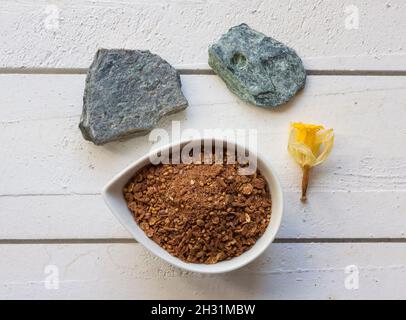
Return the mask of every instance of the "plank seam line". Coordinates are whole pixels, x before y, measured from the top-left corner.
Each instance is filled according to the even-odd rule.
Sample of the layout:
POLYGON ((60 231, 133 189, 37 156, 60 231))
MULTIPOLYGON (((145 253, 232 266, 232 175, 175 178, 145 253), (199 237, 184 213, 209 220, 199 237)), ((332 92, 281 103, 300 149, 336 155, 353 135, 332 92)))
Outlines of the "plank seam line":
MULTIPOLYGON (((348 70, 324 70, 306 69, 307 75, 314 76, 385 76, 406 76, 406 70, 354 70, 356 69, 348 70)), ((75 75, 86 74, 88 69, 86 68, 0 68, 0 74, 10 74, 33 75, 75 75)), ((178 72, 183 75, 216 75, 212 69, 178 69, 178 72)))
MULTIPOLYGON (((0 239, 0 245, 7 245, 14 244, 18 245, 53 244, 124 244, 139 243, 135 240, 130 238, 117 238, 81 239, 75 239, 68 238, 64 239, 0 239)), ((307 244, 316 244, 325 243, 329 244, 334 243, 406 243, 406 238, 276 238, 273 243, 307 244)))
MULTIPOLYGON (((99 192, 90 192, 86 193, 78 192, 72 192, 68 193, 28 193, 14 194, 10 193, 0 194, 0 198, 6 198, 11 197, 9 198, 28 197, 58 197, 62 196, 66 197, 75 196, 99 196, 102 194, 99 192)), ((367 189, 365 190, 351 190, 350 189, 350 193, 405 193, 406 189, 367 189)), ((328 190, 330 191, 322 190, 313 190, 312 192, 317 194, 334 193, 334 194, 338 193, 342 193, 347 194, 349 191, 347 190, 328 190)), ((296 189, 285 189, 284 191, 287 193, 301 193, 296 189)))
POLYGON ((51 197, 56 196, 54 197, 63 196, 98 196, 102 194, 100 192, 88 193, 77 193, 73 192, 71 193, 35 193, 15 194, 0 194, 0 198, 5 197, 51 197))

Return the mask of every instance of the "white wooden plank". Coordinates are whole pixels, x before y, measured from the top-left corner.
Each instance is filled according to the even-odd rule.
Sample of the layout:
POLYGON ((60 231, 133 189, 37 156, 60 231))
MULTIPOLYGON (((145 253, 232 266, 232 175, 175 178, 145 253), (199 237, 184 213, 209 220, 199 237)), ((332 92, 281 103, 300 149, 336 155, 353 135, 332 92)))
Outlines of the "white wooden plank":
POLYGON ((192 0, 172 1, 158 0, 148 1, 144 0, 74 1, 62 0, 57 2, 20 0, 3 0, 0 4, 0 18, 2 25, 0 32, 0 67, 7 68, 25 67, 36 68, 40 67, 79 68, 88 67, 96 50, 101 47, 114 48, 149 49, 181 68, 205 68, 207 61, 207 47, 231 26, 244 22, 261 31, 293 47, 303 58, 308 69, 406 70, 406 44, 404 34, 406 27, 406 4, 401 0, 383 1, 354 0, 349 3, 334 1, 322 1, 312 2, 303 0, 291 2, 281 0, 273 1, 254 0, 249 2, 241 0, 226 1, 198 1, 192 0), (358 11, 358 18, 347 24, 358 11))
MULTIPOLYGON (((184 91, 191 105, 186 111, 166 117, 158 126, 171 131, 171 120, 182 121, 181 129, 194 128, 203 133, 205 129, 258 129, 258 150, 276 169, 286 190, 297 190, 300 178, 300 169, 290 158, 286 150, 289 122, 297 120, 321 123, 336 130, 336 143, 333 153, 326 163, 314 170, 311 190, 326 191, 377 191, 405 190, 406 182, 405 150, 404 145, 406 130, 404 119, 406 115, 406 77, 350 77, 310 76, 305 91, 285 107, 274 111, 247 105, 229 93, 224 84, 215 76, 183 76, 184 91)), ((0 155, 2 180, 0 184, 0 194, 43 194, 98 193, 103 185, 117 172, 150 150, 153 146, 146 135, 123 142, 114 142, 101 147, 85 141, 77 127, 81 110, 81 97, 84 91, 76 82, 83 84, 83 76, 14 76, 4 75, 0 78, 3 85, 0 100, 2 117, 0 143, 3 151, 0 155), (25 94, 17 90, 8 90, 15 81, 25 82, 25 94), (42 91, 31 92, 30 85, 34 81, 42 83, 42 91), (72 86, 75 90, 57 91, 62 86, 72 86)))
POLYGON ((131 236, 112 215, 106 206, 100 195, 65 195, 57 196, 22 196, 0 197, 0 215, 1 219, 0 228, 0 239, 76 239, 85 238, 89 239, 98 238, 131 238, 131 236))
MULTIPOLYGON (((216 76, 182 76, 184 92, 190 102, 189 110, 172 116, 161 122, 160 127, 170 129, 170 120, 182 120, 182 128, 196 128, 200 130, 207 128, 257 128, 259 132, 259 150, 278 172, 286 193, 288 208, 279 237, 404 237, 405 218, 401 211, 405 206, 406 169, 404 144, 406 132, 404 121, 406 114, 406 77, 359 77, 311 76, 304 91, 286 107, 273 111, 247 106, 230 93, 216 76), (286 149, 288 123, 293 120, 320 122, 334 128, 337 136, 335 148, 329 160, 314 171, 309 192, 309 202, 304 208, 298 200, 300 170, 289 158, 286 149)), ((0 80, 0 146, 0 171, 2 178, 0 182, 0 239, 28 238, 121 238, 129 236, 111 217, 98 195, 102 186, 117 172, 149 150, 152 145, 145 136, 97 147, 83 140, 77 126, 81 110, 84 76, 72 75, 1 75, 0 80)))
MULTIPOLYGON (((406 192, 312 192, 308 203, 304 206, 299 200, 299 192, 285 192, 286 204, 284 216, 277 238, 404 238, 406 230, 406 220, 404 212, 406 205, 406 192)), ((59 195, 47 196, 12 196, 0 197, 0 239, 80 239, 131 238, 130 234, 120 225, 107 208, 99 195, 59 195)))
POLYGON ((171 299, 347 299, 406 299, 406 293, 406 244, 341 244, 274 244, 259 258, 244 268, 230 273, 217 275, 200 275, 179 270, 152 256, 137 244, 28 245, 1 245, 0 276, 0 299, 73 299, 148 299, 152 298, 171 299), (357 290, 348 290, 357 286, 344 285, 350 275, 355 279, 355 273, 349 274, 344 271, 351 265, 357 266, 359 283, 357 290), (49 289, 49 275, 56 267, 59 272, 59 289, 49 289))

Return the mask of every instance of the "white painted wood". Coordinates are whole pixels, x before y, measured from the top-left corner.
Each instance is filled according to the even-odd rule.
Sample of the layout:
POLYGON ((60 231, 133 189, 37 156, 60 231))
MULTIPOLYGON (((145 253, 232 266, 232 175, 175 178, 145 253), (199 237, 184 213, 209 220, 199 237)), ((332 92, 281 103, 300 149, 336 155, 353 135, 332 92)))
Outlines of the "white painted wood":
MULTIPOLYGON (((402 211, 405 206, 406 176, 405 155, 406 77, 309 76, 305 90, 288 105, 275 111, 253 107, 239 101, 216 76, 184 75, 182 79, 184 91, 191 105, 185 112, 169 116, 158 127, 170 129, 170 120, 181 120, 183 128, 195 128, 201 130, 209 128, 258 128, 259 150, 278 172, 286 193, 287 205, 285 220, 278 236, 283 238, 310 237, 376 237, 404 237, 406 219, 402 211), (304 207, 299 201, 300 169, 288 156, 286 149, 289 122, 295 120, 319 122, 335 129, 337 142, 328 161, 314 170, 309 191, 309 203, 304 207)), ((1 75, 0 80, 0 164, 0 218, 0 239, 102 238, 125 238, 129 236, 114 220, 98 195, 102 186, 116 173, 153 147, 146 136, 98 147, 83 140, 77 126, 81 110, 84 81, 84 75, 1 75)))
POLYGON ((0 67, 7 68, 30 67, 88 68, 96 49, 101 47, 114 48, 149 49, 181 68, 202 68, 207 64, 207 47, 232 26, 243 22, 293 47, 304 60, 307 69, 406 70, 406 41, 404 35, 406 28, 406 3, 401 0, 384 1, 354 0, 347 3, 333 0, 325 1, 264 1, 260 0, 206 1, 185 0, 179 1, 149 0, 70 1, 66 0, 54 1, 4 0, 0 2, 0 19, 2 26, 0 33, 0 67), (359 25, 348 23, 357 10, 359 14, 359 25))
MULTIPOLYGON (((331 192, 312 192, 309 202, 304 206, 299 200, 299 192, 285 192, 286 206, 284 217, 277 238, 404 238, 406 230, 406 220, 404 212, 406 205, 406 193, 390 191, 386 192, 331 192)), ((100 195, 56 195, 51 196, 6 196, 0 197, 0 239, 82 239, 131 238, 130 234, 118 223, 102 200, 100 195)))
POLYGON ((100 195, 61 195, 59 196, 22 196, 0 197, 0 239, 76 239, 85 238, 89 239, 98 238, 131 238, 131 236, 112 215, 105 204, 100 195))
MULTIPOLYGON (((185 94, 191 104, 187 110, 162 120, 158 127, 170 130, 171 120, 181 120, 183 129, 231 128, 258 129, 259 150, 279 173, 286 195, 286 213, 278 238, 405 238, 406 179, 405 150, 406 132, 406 77, 367 77, 311 76, 304 91, 284 108, 273 111, 248 106, 229 93, 222 82, 215 76, 182 76, 185 94), (300 169, 289 159, 286 149, 288 123, 295 120, 323 123, 336 130, 336 145, 329 160, 313 172, 308 203, 304 205, 299 202, 300 169)), ((308 70, 406 71, 406 19, 406 4, 400 0, 390 2, 355 0, 349 4, 332 1, 233 1, 158 0, 58 1, 3 0, 0 4, 0 68, 88 68, 97 47, 150 49, 181 69, 207 69, 207 47, 231 26, 243 22, 292 46, 303 59, 308 70), (345 29, 345 21, 350 13, 344 11, 347 5, 355 5, 360 12, 359 29, 345 29)), ((153 298, 232 299, 361 299, 406 299, 406 243, 372 243, 274 244, 257 261, 242 269, 225 275, 199 275, 179 270, 152 256, 138 244, 0 244, 0 299, 53 299, 84 298, 143 299, 153 298), (60 279, 59 290, 46 290, 46 266, 57 266, 60 279), (345 267, 355 265, 359 271, 359 290, 347 290, 345 267)), ((101 187, 114 174, 149 150, 154 145, 143 137, 97 147, 83 140, 77 127, 82 102, 84 75, 0 75, 0 239, 106 239, 129 238, 128 234, 109 212, 99 194, 101 187)))
MULTIPOLYGON (((406 77, 353 77, 313 76, 309 78, 305 91, 285 107, 274 111, 254 107, 241 102, 227 90, 224 84, 215 76, 183 76, 184 91, 191 105, 186 111, 166 117, 158 126, 170 131, 172 120, 181 122, 181 129, 195 128, 204 133, 204 129, 258 129, 258 150, 278 171, 285 190, 297 190, 300 178, 300 169, 290 158, 286 151, 289 122, 297 120, 321 123, 336 130, 336 144, 330 159, 314 171, 310 191, 380 191, 405 190, 406 180, 405 151, 403 147, 406 131, 404 120, 406 113, 404 101, 406 94, 406 77)), ((98 193, 103 185, 117 172, 150 150, 153 145, 146 136, 131 139, 124 142, 114 142, 100 147, 84 140, 77 127, 81 110, 81 98, 83 94, 83 76, 24 76, 2 75, 0 82, 2 87, 1 106, 1 132, 0 141, 3 151, 0 156, 2 180, 0 187, 0 194, 45 194, 98 193), (24 85, 25 93, 11 88, 15 82, 20 82, 19 86, 24 85), (29 89, 32 82, 41 83, 41 90, 29 89), (78 89, 59 91, 58 87, 64 86, 78 89)))
POLYGON ((259 258, 244 268, 230 273, 217 275, 207 275, 195 274, 179 270, 152 256, 138 244, 92 244, 58 245, 0 245, 0 298, 5 299, 47 299, 149 299, 153 298, 170 299, 336 299, 406 299, 406 244, 341 244, 274 244, 259 258), (355 265, 359 273, 359 283, 358 290, 346 290, 345 281, 350 274, 344 272, 351 265, 355 265), (47 277, 56 267, 59 272, 59 290, 46 289, 47 277))

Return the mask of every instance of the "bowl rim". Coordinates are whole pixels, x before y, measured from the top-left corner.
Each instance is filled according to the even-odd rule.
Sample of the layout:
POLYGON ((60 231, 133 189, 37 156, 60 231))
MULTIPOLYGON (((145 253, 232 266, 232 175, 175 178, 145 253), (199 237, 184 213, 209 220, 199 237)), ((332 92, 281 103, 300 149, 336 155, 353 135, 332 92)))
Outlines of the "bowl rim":
POLYGON ((231 141, 224 138, 210 137, 201 137, 203 138, 187 139, 170 143, 157 147, 138 159, 134 161, 109 180, 109 181, 103 188, 101 193, 102 197, 112 213, 138 243, 142 244, 148 251, 167 262, 181 269, 194 272, 212 274, 229 272, 241 268, 254 260, 263 253, 274 240, 281 224, 283 214, 284 204, 283 193, 280 181, 273 167, 269 163, 269 161, 264 161, 258 152, 253 152, 250 148, 235 141, 231 141), (242 147, 256 158, 256 159, 264 168, 258 170, 262 173, 265 167, 272 181, 263 175, 270 189, 272 184, 273 188, 270 192, 272 200, 272 208, 271 219, 265 231, 252 247, 240 255, 236 257, 213 264, 209 264, 187 263, 172 255, 152 240, 146 236, 144 232, 138 225, 134 219, 131 212, 127 207, 124 197, 122 197, 127 209, 127 214, 131 215, 133 226, 140 230, 140 234, 135 234, 128 224, 128 221, 123 220, 122 214, 113 202, 116 197, 113 193, 113 189, 117 187, 117 183, 121 185, 121 193, 124 186, 136 173, 151 162, 150 159, 159 152, 167 151, 171 152, 173 148, 180 148, 180 150, 188 143, 201 143, 206 140, 222 143, 230 143, 236 147, 242 147), (274 213, 274 205, 276 201, 278 210, 274 213), (126 182, 122 184, 123 177, 127 177, 126 182), (260 247, 258 242, 263 238, 261 245, 260 247))

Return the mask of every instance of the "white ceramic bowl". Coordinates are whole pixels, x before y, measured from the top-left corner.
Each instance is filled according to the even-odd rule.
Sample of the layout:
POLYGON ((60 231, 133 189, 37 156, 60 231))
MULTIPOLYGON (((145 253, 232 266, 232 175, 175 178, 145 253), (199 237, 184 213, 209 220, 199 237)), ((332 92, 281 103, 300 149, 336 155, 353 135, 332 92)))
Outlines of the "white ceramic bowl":
MULTIPOLYGON (((257 160, 257 167, 269 185, 272 201, 272 212, 270 222, 265 232, 249 250, 237 257, 214 264, 199 264, 187 263, 173 256, 148 237, 135 221, 132 214, 128 208, 125 200, 123 196, 123 188, 132 177, 143 167, 151 163, 151 158, 156 157, 157 151, 156 150, 136 161, 113 178, 102 190, 102 195, 105 201, 115 216, 132 235, 136 240, 157 256, 176 266, 189 271, 204 273, 221 273, 231 271, 241 267, 252 261, 262 253, 274 239, 281 222, 283 211, 283 196, 281 187, 278 179, 274 171, 269 164, 264 162, 260 157, 252 152, 252 150, 247 149, 257 160)), ((162 152, 168 151, 178 147, 182 148, 187 143, 203 143, 205 139, 196 140, 176 143, 157 149, 162 152)), ((223 142, 222 140, 210 139, 213 142, 223 142)), ((231 145, 240 147, 232 142, 229 146, 231 145)))

